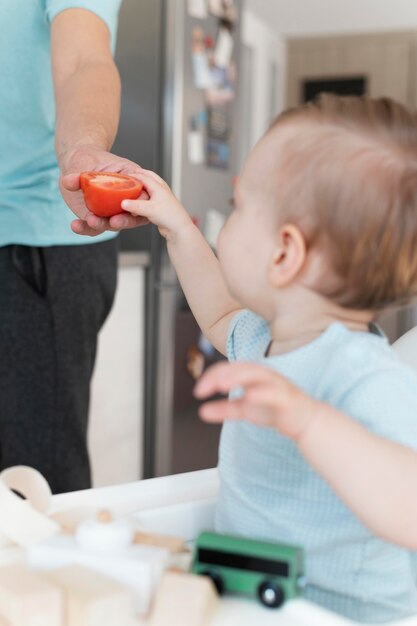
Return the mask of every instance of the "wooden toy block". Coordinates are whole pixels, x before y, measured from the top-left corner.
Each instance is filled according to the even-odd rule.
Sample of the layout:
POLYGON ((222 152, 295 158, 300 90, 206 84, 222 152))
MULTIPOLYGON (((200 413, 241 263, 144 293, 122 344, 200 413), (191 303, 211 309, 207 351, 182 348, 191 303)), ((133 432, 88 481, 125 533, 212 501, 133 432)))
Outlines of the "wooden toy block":
POLYGON ((11 626, 64 626, 63 613, 64 600, 62 591, 56 585, 44 580, 42 576, 23 565, 17 564, 0 568, 0 616, 11 626))
POLYGON ((76 543, 82 549, 100 554, 113 554, 127 549, 131 547, 133 543, 134 531, 132 526, 126 519, 115 520, 109 511, 102 510, 94 518, 81 523, 77 528, 75 534, 76 543))
POLYGON ((130 624, 134 614, 133 605, 133 595, 128 589, 103 575, 79 566, 72 566, 51 572, 47 575, 47 579, 60 587, 64 593, 65 597, 66 626, 126 626, 130 624))
POLYGON ((9 548, 0 549, 0 568, 10 565, 15 564, 26 564, 26 553, 23 548, 15 547, 7 547, 9 548))
MULTIPOLYGON (((141 616, 137 616, 133 618, 130 618, 126 623, 123 623, 123 626, 150 626, 149 618, 147 617, 141 616)), ((1 624, 0 622, 0 626, 2 626, 1 624)))
POLYGON ((156 587, 162 574, 170 564, 171 555, 166 549, 143 545, 133 545, 122 551, 112 554, 102 554, 82 549, 77 543, 74 536, 67 535, 59 535, 43 543, 32 547, 26 552, 29 565, 35 569, 46 571, 50 571, 71 566, 84 567, 95 571, 130 589, 134 593, 136 613, 147 614, 156 587))
POLYGON ((171 536, 169 536, 137 531, 134 536, 134 543, 164 548, 173 553, 188 551, 188 549, 185 543, 184 539, 171 536))
POLYGON ((181 552, 172 554, 171 559, 169 570, 171 571, 184 572, 188 572, 187 573, 191 571, 192 559, 192 551, 188 552, 181 552))
POLYGON ((92 506, 81 506, 51 514, 49 517, 60 525, 61 531, 68 534, 73 534, 80 523, 94 518, 97 508, 92 506))
POLYGON ((218 595, 213 583, 208 577, 172 572, 166 572, 163 576, 156 595, 150 621, 150 626, 207 626, 218 604, 218 595))

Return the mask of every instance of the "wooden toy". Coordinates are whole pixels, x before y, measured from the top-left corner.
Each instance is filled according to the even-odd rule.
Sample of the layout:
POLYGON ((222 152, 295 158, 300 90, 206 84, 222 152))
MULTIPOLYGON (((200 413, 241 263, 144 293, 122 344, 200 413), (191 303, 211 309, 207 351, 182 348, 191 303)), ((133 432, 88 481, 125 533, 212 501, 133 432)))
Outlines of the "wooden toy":
POLYGON ((187 572, 187 573, 191 571, 192 558, 192 554, 191 550, 178 553, 172 555, 171 561, 169 569, 170 571, 187 572))
POLYGON ((65 626, 127 626, 134 614, 132 593, 124 587, 105 576, 81 567, 72 566, 64 569, 54 571, 48 574, 48 579, 61 588, 65 596, 65 607, 66 619, 65 626))
POLYGON ((149 626, 149 616, 136 616, 134 617, 129 619, 123 626, 149 626))
POLYGON ((134 594, 136 611, 142 614, 148 611, 155 587, 158 583, 163 572, 171 563, 171 553, 164 549, 150 546, 132 545, 121 550, 108 552, 96 551, 92 545, 90 550, 80 546, 73 535, 59 535, 28 549, 27 556, 29 565, 34 568, 45 571, 62 568, 72 565, 82 566, 100 573, 129 588, 134 594))
POLYGON ((101 511, 97 514, 96 519, 92 519, 82 522, 77 528, 75 534, 76 541, 79 546, 91 552, 100 553, 114 553, 122 551, 132 545, 134 536, 134 530, 132 524, 125 520, 115 520, 109 511, 101 511))
POLYGON ((253 540, 242 537, 234 537, 208 532, 201 534, 197 540, 194 552, 192 567, 193 572, 207 576, 211 578, 220 594, 227 591, 257 597, 261 603, 270 608, 279 608, 285 601, 300 595, 305 584, 304 573, 304 561, 303 550, 296 546, 253 540))
POLYGON ((148 626, 204 626, 208 624, 219 602, 215 587, 210 579, 189 574, 172 572, 166 572, 163 576, 157 591, 151 616, 148 626))
POLYGON ((9 565, 21 563, 26 563, 26 553, 23 548, 11 547, 0 549, 0 568, 9 565))
POLYGON ((56 512, 50 515, 49 518, 56 522, 60 526, 60 531, 69 534, 74 534, 77 528, 82 522, 93 519, 97 513, 97 507, 83 505, 85 506, 80 506, 69 509, 56 512))
POLYGON ((45 580, 37 573, 31 571, 23 565, 8 565, 0 569, 0 616, 11 626, 65 626, 63 619, 64 600, 62 591, 56 586, 45 580))
POLYGON ((147 545, 164 548, 173 553, 183 552, 188 550, 185 543, 184 539, 176 537, 138 531, 134 535, 134 543, 142 545, 147 545))
POLYGON ((45 540, 60 532, 60 527, 56 522, 48 518, 47 514, 51 499, 51 493, 48 483, 40 473, 32 468, 23 466, 18 466, 5 469, 0 474, 0 549, 13 545, 27 547, 37 542, 45 540))

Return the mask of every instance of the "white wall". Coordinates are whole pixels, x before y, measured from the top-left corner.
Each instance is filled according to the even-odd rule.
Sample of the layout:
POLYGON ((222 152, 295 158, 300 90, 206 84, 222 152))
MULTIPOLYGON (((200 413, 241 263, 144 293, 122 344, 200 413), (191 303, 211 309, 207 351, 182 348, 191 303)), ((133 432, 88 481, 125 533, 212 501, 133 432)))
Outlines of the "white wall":
MULTIPOLYGON (((271 122, 273 117, 284 108, 284 101, 286 78, 286 66, 287 62, 286 47, 283 37, 275 32, 265 20, 258 17, 254 12, 247 10, 243 13, 242 28, 242 43, 252 50, 252 68, 243 68, 245 80, 249 82, 250 92, 247 96, 251 99, 250 108, 251 120, 242 120, 250 129, 250 138, 246 147, 250 149, 263 134, 271 122), (277 107, 275 111, 270 111, 271 95, 271 68, 273 62, 277 71, 277 84, 276 103, 277 107), (245 74, 251 70, 251 77, 245 74)), ((248 129, 243 129, 246 133, 248 129)))
POLYGON ((260 17, 266 20, 277 29, 277 33, 288 36, 362 32, 392 30, 411 30, 417 28, 417 0, 246 0, 246 7, 260 17))

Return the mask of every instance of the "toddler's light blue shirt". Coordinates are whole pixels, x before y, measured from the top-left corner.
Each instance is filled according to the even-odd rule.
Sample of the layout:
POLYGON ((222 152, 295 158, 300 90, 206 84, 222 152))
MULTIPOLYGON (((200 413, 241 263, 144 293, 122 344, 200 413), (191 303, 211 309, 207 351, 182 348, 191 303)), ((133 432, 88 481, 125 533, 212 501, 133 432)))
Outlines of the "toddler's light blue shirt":
MULTIPOLYGON (((307 581, 306 597, 354 620, 368 622, 382 622, 395 620, 417 613, 416 561, 414 553, 382 540, 371 533, 350 511, 328 485, 306 462, 292 442, 271 429, 262 428, 243 422, 229 422, 224 425, 221 440, 219 466, 221 485, 216 517, 216 528, 220 532, 250 536, 303 545, 306 551, 307 581)), ((385 338, 369 333, 351 331, 339 323, 333 324, 318 338, 306 346, 284 355, 264 358, 271 337, 267 322, 246 310, 233 319, 229 335, 228 354, 230 361, 243 360, 260 362, 283 374, 307 393, 336 407, 373 432, 417 450, 417 376, 399 360, 385 338)))
POLYGON ((5 0, 0 3, 0 246, 11 244, 22 244, 40 246, 93 243, 114 237, 114 233, 108 232, 94 239, 76 235, 70 230, 70 223, 75 217, 63 200, 58 189, 59 172, 54 146, 55 111, 51 69, 50 46, 50 26, 53 19, 62 11, 69 8, 81 8, 90 10, 102 18, 109 27, 114 45, 118 11, 121 0, 5 0))

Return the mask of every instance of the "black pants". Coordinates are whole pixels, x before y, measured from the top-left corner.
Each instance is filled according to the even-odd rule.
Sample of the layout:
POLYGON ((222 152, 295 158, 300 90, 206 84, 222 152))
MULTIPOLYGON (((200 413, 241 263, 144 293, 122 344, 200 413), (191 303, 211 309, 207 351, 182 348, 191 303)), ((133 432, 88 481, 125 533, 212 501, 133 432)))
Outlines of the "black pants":
POLYGON ((0 248, 0 469, 19 464, 28 465, 37 469, 45 476, 54 493, 89 488, 91 482, 87 443, 87 431, 90 381, 94 364, 98 332, 110 310, 115 293, 117 270, 117 244, 115 239, 107 242, 78 245, 41 248, 13 245, 0 248))

